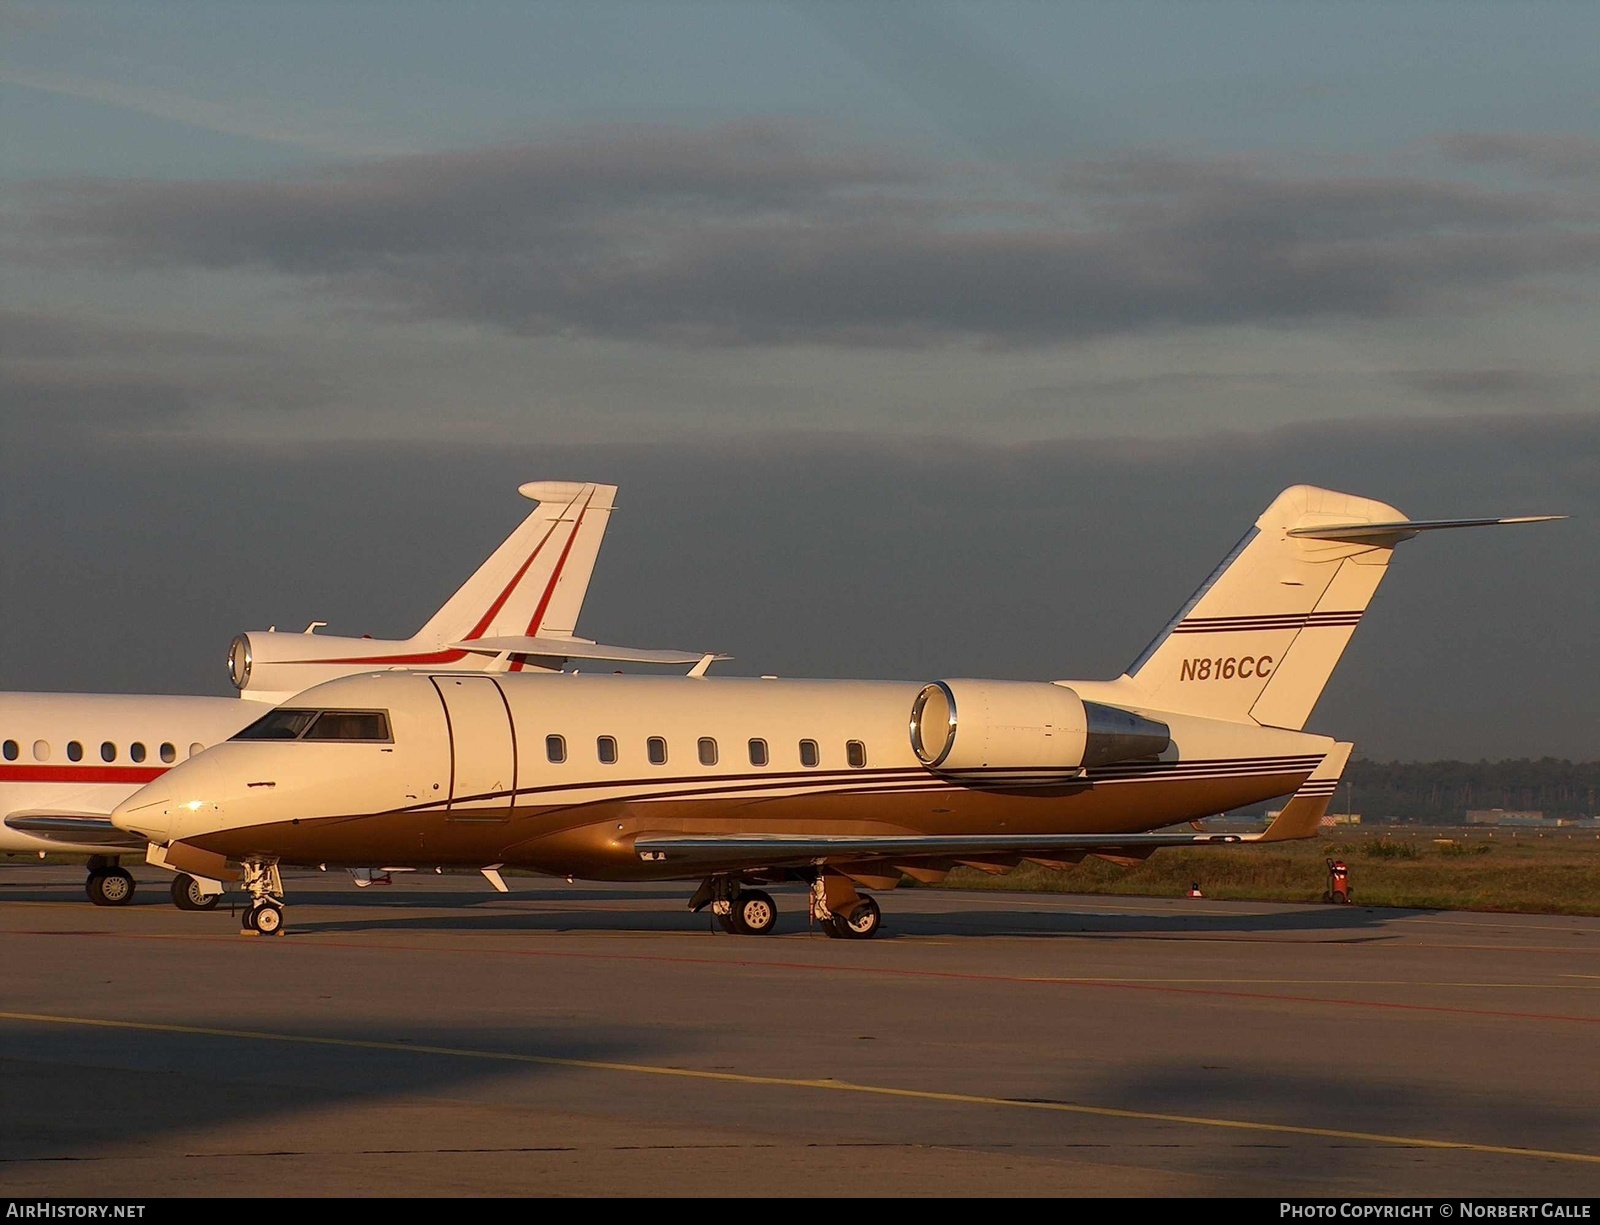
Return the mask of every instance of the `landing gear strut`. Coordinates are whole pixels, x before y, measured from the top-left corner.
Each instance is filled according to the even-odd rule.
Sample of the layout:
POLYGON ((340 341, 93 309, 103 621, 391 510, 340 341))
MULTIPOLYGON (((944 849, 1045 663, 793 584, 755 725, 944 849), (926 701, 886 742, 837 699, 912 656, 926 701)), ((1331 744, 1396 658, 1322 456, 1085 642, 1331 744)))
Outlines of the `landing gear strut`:
POLYGON ((93 904, 101 906, 121 906, 130 903, 135 891, 135 883, 130 874, 119 866, 115 857, 93 856, 88 861, 89 872, 85 885, 87 896, 93 904))
POLYGON ((251 858, 243 861, 243 886, 251 897, 251 903, 242 916, 242 930, 244 934, 276 935, 281 933, 283 925, 283 902, 284 892, 276 859, 251 858))
POLYGON ((729 934, 766 935, 773 931, 776 925, 777 909, 773 898, 762 890, 744 888, 737 879, 726 876, 708 877, 690 900, 690 910, 697 911, 709 904, 719 923, 729 934))
POLYGON ((826 935, 831 938, 868 939, 877 934, 881 923, 881 911, 874 899, 860 895, 850 879, 836 872, 819 871, 813 880, 810 895, 811 917, 821 924, 826 935))

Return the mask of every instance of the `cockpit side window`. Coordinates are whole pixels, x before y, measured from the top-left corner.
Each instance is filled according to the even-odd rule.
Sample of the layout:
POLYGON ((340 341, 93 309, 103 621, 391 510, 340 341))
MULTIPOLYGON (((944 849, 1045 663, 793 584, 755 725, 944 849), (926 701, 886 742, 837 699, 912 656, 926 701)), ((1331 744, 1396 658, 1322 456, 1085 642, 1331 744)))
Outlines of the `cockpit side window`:
POLYGON ((271 711, 235 734, 232 740, 297 740, 319 713, 313 710, 279 708, 271 711))
POLYGON ((391 738, 387 713, 383 711, 323 711, 303 734, 303 739, 322 741, 334 740, 345 741, 390 742, 391 738))

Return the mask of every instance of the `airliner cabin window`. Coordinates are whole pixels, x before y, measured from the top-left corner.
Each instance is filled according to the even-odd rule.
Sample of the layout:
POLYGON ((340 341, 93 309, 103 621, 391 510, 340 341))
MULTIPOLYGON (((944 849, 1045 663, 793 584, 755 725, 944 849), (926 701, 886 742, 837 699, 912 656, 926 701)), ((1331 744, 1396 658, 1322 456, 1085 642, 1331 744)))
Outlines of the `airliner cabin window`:
POLYGON ((548 761, 554 764, 564 763, 566 759, 566 747, 564 737, 554 734, 546 736, 546 749, 548 761))
POLYGON ((100 754, 103 761, 109 763, 115 761, 117 756, 117 750, 114 743, 108 741, 102 743, 100 750, 100 754))
POLYGON ((176 751, 174 746, 169 742, 165 742, 160 745, 159 755, 162 762, 170 764, 176 760, 176 751))
POLYGON ((698 740, 698 753, 700 764, 707 766, 715 766, 718 762, 718 747, 715 738, 703 737, 698 740))
POLYGON ((757 738, 751 738, 748 744, 750 765, 764 768, 769 762, 769 754, 767 742, 763 739, 757 738))
MULTIPOLYGON (((383 711, 323 711, 303 734, 304 740, 387 742, 391 739, 387 713, 383 711)), ((196 745, 191 748, 191 754, 201 751, 204 746, 196 745)))
POLYGON ((6 739, 0 749, 6 761, 17 761, 20 752, 18 743, 13 739, 6 739))
POLYGON ((617 740, 611 736, 598 736, 597 741, 597 754, 600 764, 611 765, 616 764, 618 757, 617 740))
POLYGON ((203 751, 205 746, 199 742, 192 742, 189 747, 187 756, 192 757, 203 751))
POLYGON ((145 761, 146 755, 146 746, 141 742, 135 741, 130 745, 129 752, 130 759, 136 763, 141 763, 145 761))
POLYGON ((846 744, 848 765, 852 768, 864 768, 866 764, 866 751, 864 743, 858 740, 850 740, 846 744))
POLYGON ((75 740, 68 741, 67 750, 68 759, 74 762, 80 761, 83 756, 83 749, 81 743, 75 740))
POLYGON ((819 754, 817 742, 809 739, 804 739, 799 742, 799 751, 801 764, 805 767, 816 767, 819 762, 819 754))
POLYGON ((667 762, 667 744, 665 739, 661 737, 650 737, 647 741, 647 754, 649 762, 654 765, 661 765, 667 762))
POLYGON ((48 741, 41 739, 35 741, 32 747, 34 759, 41 762, 49 760, 51 753, 51 747, 48 741))

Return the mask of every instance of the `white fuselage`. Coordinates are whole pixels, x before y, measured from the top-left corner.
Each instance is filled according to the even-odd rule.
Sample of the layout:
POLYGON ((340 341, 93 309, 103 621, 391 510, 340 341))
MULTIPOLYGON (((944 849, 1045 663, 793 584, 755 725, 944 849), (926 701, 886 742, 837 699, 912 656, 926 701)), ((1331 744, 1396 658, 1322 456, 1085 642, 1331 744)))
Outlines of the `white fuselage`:
MULTIPOLYGON (((311 689, 280 710, 337 711, 351 729, 367 718, 367 739, 232 740, 143 790, 116 810, 113 822, 162 844, 180 842, 233 859, 264 856, 302 863, 520 865, 557 873, 619 878, 664 875, 633 851, 635 837, 668 833, 949 833, 1135 832, 1195 818, 1294 791, 1333 745, 1327 737, 1172 713, 1144 711, 1170 728, 1170 744, 1160 757, 1093 767, 1057 784, 998 785, 951 778, 923 764, 908 735, 908 718, 922 685, 897 682, 570 675, 461 676, 391 673, 348 678, 311 689), (376 712, 384 716, 383 736, 371 735, 376 712)), ((1073 685, 1094 701, 1127 700, 1130 692, 1114 683, 1073 685)))
POLYGON ((17 813, 108 814, 127 796, 208 746, 223 741, 263 713, 261 706, 231 698, 177 696, 44 693, 0 693, 0 852, 103 853, 105 846, 70 844, 5 827, 3 817, 17 813))

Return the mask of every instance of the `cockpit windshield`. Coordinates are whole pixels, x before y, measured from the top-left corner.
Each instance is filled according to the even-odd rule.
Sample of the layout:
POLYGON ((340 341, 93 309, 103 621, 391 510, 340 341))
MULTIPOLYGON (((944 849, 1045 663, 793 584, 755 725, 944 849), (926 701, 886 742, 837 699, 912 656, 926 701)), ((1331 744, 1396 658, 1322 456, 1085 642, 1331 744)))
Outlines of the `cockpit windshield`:
POLYGON ((318 710, 277 708, 233 735, 232 740, 295 740, 381 742, 391 742, 388 716, 386 711, 318 710))

